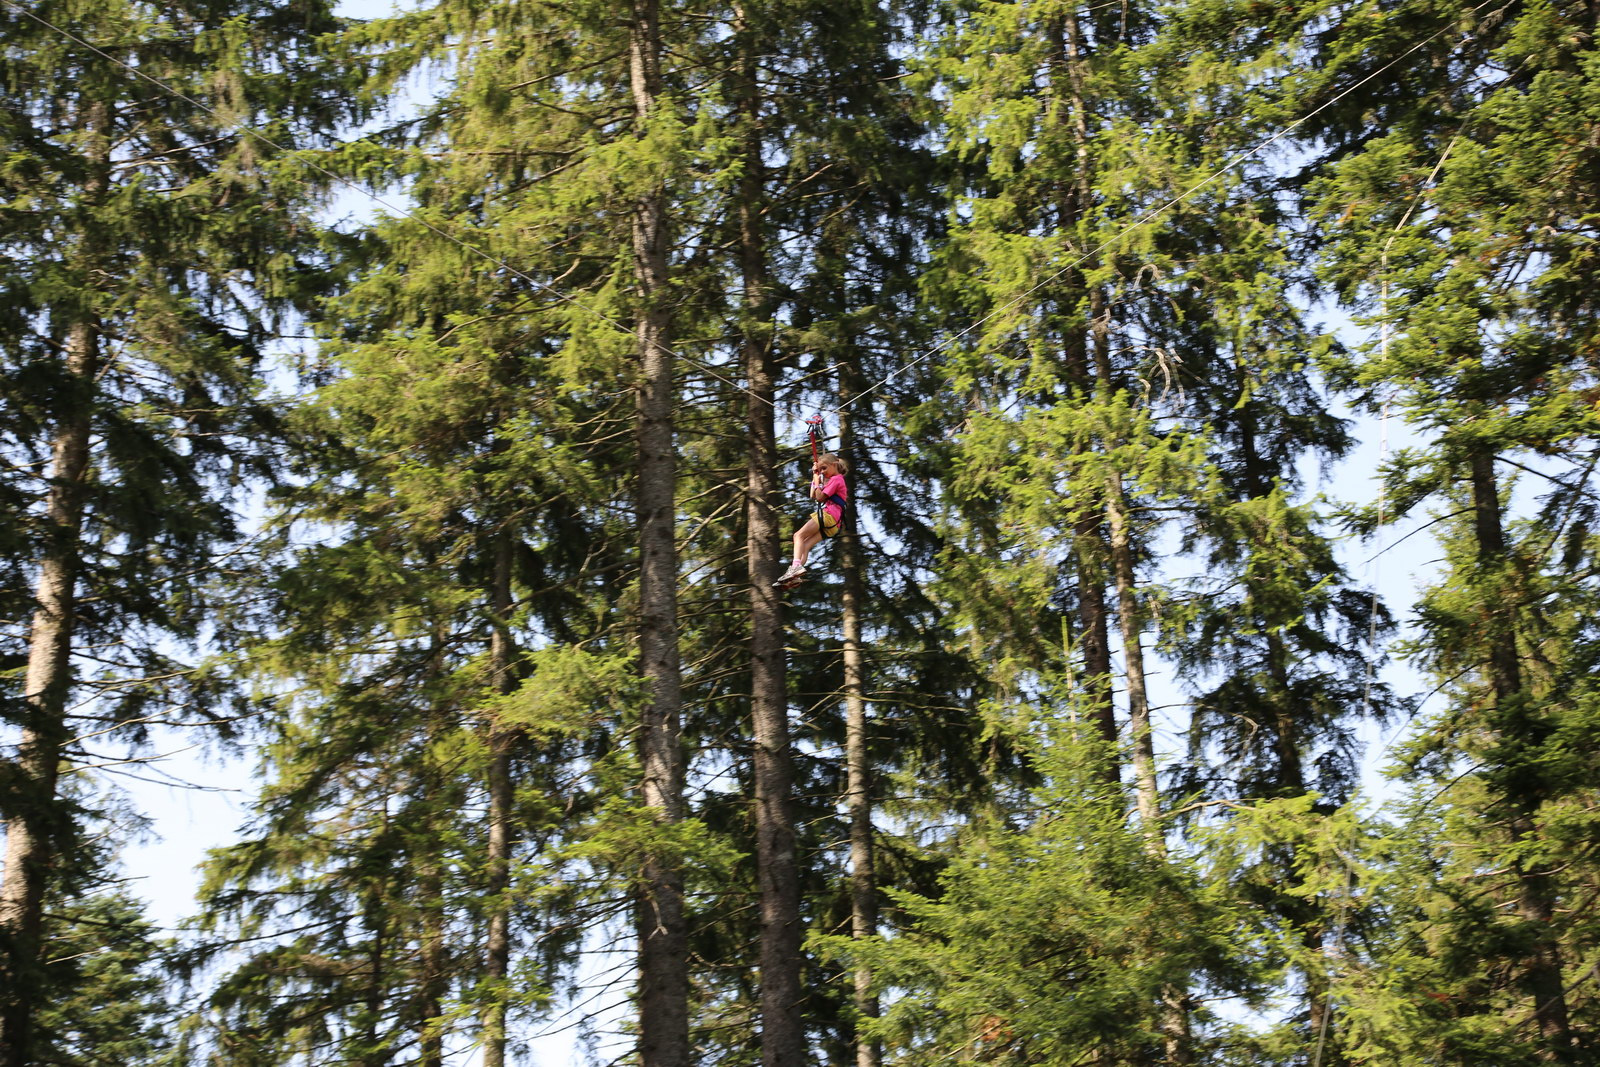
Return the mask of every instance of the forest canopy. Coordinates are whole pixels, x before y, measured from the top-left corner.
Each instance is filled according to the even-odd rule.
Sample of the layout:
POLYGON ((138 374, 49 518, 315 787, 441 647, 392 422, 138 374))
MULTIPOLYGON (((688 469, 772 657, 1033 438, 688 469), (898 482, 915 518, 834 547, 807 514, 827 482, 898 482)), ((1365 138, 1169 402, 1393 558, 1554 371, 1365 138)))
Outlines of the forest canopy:
POLYGON ((322 0, 0 0, 0 821, 0 1065, 523 1065, 552 1061, 547 1035, 576 1027, 593 1062, 655 1067, 1281 1065, 1285 1067, 1515 1067, 1600 1061, 1600 535, 1600 56, 1596 0, 624 0, 413 0, 369 18, 322 0), (252 770, 244 825, 204 859, 184 927, 162 931, 118 865, 145 825, 136 787, 174 737, 252 770), (1415 575, 1380 562, 1405 540, 1432 561, 1415 575), (807 519, 839 532, 809 547, 807 519))

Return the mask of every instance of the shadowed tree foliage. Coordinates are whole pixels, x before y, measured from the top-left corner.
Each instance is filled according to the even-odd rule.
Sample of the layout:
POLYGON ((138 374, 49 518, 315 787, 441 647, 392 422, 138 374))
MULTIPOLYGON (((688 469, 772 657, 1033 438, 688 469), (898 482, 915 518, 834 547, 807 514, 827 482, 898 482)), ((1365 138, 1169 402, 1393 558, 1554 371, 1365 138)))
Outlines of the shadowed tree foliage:
POLYGON ((578 1025, 599 1060, 643 1067, 984 1064, 1572 1065, 1593 1060, 1600 1021, 1595 804, 1596 234, 1600 84, 1589 0, 1107 3, 1051 0, 438 1, 342 23, 324 5, 50 1, 1 11, 0 477, 0 818, 0 1063, 513 1064, 551 1056, 540 1031, 578 1025), (261 778, 239 837, 210 855, 193 939, 172 953, 108 881, 94 771, 177 721, 228 728, 261 778), (853 469, 846 535, 815 552, 807 584, 780 596, 770 584, 809 505, 803 418, 814 414, 853 469), (1335 505, 1318 494, 1382 411, 1408 425, 1381 496, 1335 505), (1440 550, 1420 593, 1395 576, 1375 595, 1350 573, 1399 523, 1440 550), (314 222, 332 185, 308 160, 404 207, 314 222), (1399 784, 1358 795, 1378 723, 1399 784), (273 355, 303 320, 315 329, 294 376, 273 355), (1380 672, 1390 641, 1426 682, 1380 672), (193 1005, 175 1028, 176 981, 193 1005))
POLYGON ((4 544, 7 554, 4 716, 20 743, 0 764, 0 812, 6 827, 5 881, 0 889, 0 980, 9 990, 0 1013, 0 1063, 34 1063, 44 916, 55 913, 49 886, 71 883, 86 854, 73 805, 59 795, 62 767, 95 760, 104 745, 141 739, 153 722, 221 719, 227 698, 191 657, 214 605, 205 587, 221 551, 239 538, 234 510, 240 484, 269 474, 279 465, 279 414, 261 384, 266 348, 289 312, 326 288, 323 258, 308 220, 318 194, 280 149, 240 132, 240 123, 265 126, 280 147, 316 143, 359 112, 339 91, 348 73, 319 62, 317 38, 338 28, 326 4, 48 3, 0 12, 7 49, 3 87, 5 304, 0 342, 0 433, 8 463, 4 544))

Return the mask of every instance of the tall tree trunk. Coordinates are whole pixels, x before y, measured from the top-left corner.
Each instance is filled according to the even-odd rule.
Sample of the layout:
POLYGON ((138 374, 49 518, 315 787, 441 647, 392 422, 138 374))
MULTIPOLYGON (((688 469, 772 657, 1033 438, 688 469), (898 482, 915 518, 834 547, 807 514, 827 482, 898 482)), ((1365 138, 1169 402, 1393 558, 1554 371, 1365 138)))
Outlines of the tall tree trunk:
MULTIPOLYGON (((1104 771, 1111 785, 1120 785, 1120 769, 1114 757, 1118 738, 1111 688, 1111 662, 1102 560, 1108 564, 1117 599, 1117 614, 1123 651, 1136 806, 1150 852, 1159 857, 1167 855, 1159 811, 1159 792, 1141 637, 1141 618, 1130 528, 1121 474, 1107 477, 1099 514, 1087 507, 1075 523, 1075 558, 1079 588, 1079 611, 1086 687, 1108 755, 1104 771)), ((1077 161, 1077 175, 1060 206, 1062 228, 1076 230, 1096 200, 1086 77, 1090 49, 1075 8, 1068 5, 1054 31, 1056 39, 1055 78, 1069 113, 1065 116, 1077 161)), ((1076 343, 1068 366, 1073 385, 1083 393, 1095 392, 1103 401, 1115 395, 1111 356, 1110 312, 1102 286, 1086 286, 1087 273, 1078 271, 1079 287, 1086 287, 1087 325, 1085 340, 1076 343)), ((1187 993, 1176 985, 1163 988, 1160 1015, 1167 1063, 1186 1064, 1192 1060, 1187 993)), ((1107 1061, 1107 1049, 1095 1050, 1095 1062, 1107 1061)))
POLYGON ((30 1051, 40 966, 40 931, 44 890, 66 829, 56 796, 61 751, 68 738, 64 713, 71 682, 70 664, 79 563, 78 548, 91 431, 88 398, 100 356, 97 325, 85 320, 69 329, 67 368, 75 395, 65 401, 66 414, 53 439, 44 551, 36 587, 36 605, 30 629, 25 684, 25 719, 12 775, 17 813, 7 822, 4 882, 0 890, 0 935, 5 942, 3 1007, 0 1011, 0 1054, 6 1067, 20 1067, 33 1062, 30 1051))
MULTIPOLYGON (((1120 472, 1108 475, 1103 491, 1110 568, 1117 599, 1119 630, 1123 651, 1136 807, 1150 854, 1165 859, 1167 852, 1160 816, 1159 792, 1148 691, 1142 647, 1142 613, 1139 601, 1131 531, 1123 481, 1120 472)), ((1193 1062, 1188 992, 1174 984, 1163 988, 1160 1021, 1167 1064, 1184 1065, 1193 1062)), ((1104 291, 1097 285, 1089 291, 1089 329, 1097 390, 1102 401, 1109 401, 1116 392, 1111 363, 1110 311, 1104 291)), ((1069 41, 1073 42, 1072 66, 1077 66, 1080 42, 1075 13, 1068 18, 1069 41)))
POLYGON ((1273 686, 1271 711, 1274 733, 1274 754, 1276 758, 1279 795, 1288 797, 1304 795, 1305 779, 1299 724, 1294 712, 1291 683, 1288 671, 1289 653, 1279 632, 1270 630, 1266 635, 1268 674, 1273 686))
POLYGON ((1159 796, 1151 721, 1141 639, 1141 620, 1131 539, 1123 485, 1119 474, 1107 479, 1105 499, 1111 563, 1117 598, 1119 630, 1123 648, 1124 669, 1131 737, 1136 807, 1151 853, 1158 856, 1166 856, 1165 841, 1160 823, 1159 796))
MULTIPOLYGON (((1112 697, 1112 669, 1103 562, 1106 550, 1101 517, 1091 506, 1085 506, 1074 523, 1073 563, 1078 587, 1079 644, 1083 670, 1081 688, 1106 750, 1102 765, 1106 778, 1113 787, 1120 786, 1120 768, 1115 753, 1119 734, 1112 697)), ((1075 235, 1093 199, 1087 102, 1085 95, 1086 48, 1076 10, 1069 7, 1051 29, 1055 44, 1052 78, 1053 90, 1068 110, 1065 119, 1075 150, 1078 176, 1060 189, 1056 207, 1061 231, 1075 235)), ((1094 388, 1088 357, 1091 340, 1097 351, 1104 347, 1105 325, 1097 315, 1103 303, 1097 288, 1092 295, 1095 312, 1089 331, 1071 330, 1065 340, 1065 360, 1068 382, 1076 392, 1087 396, 1094 388)), ((1084 270, 1075 268, 1068 276, 1065 289, 1070 297, 1087 289, 1084 270)))
MULTIPOLYGON (((99 319, 85 308, 66 331, 65 386, 58 395, 42 541, 24 681, 23 722, 15 761, 4 768, 14 799, 13 816, 7 820, 4 880, 0 885, 0 1013, 0 1066, 21 1067, 36 1061, 31 1050, 42 963, 40 934, 46 883, 69 827, 57 799, 59 765, 67 738, 66 709, 72 682, 71 657, 92 424, 92 400, 101 359, 99 319)), ((94 208, 104 199, 109 183, 110 109, 103 101, 87 107, 87 175, 83 189, 84 204, 94 208)), ((91 285, 100 252, 94 232, 86 234, 78 274, 91 285)))
MULTIPOLYGON (((449 708, 437 705, 431 708, 424 742, 428 750, 424 756, 421 784, 429 845, 418 861, 418 904, 420 920, 417 987, 415 995, 418 1055, 417 1067, 443 1067, 443 1002, 448 989, 446 970, 448 957, 445 928, 444 874, 441 850, 432 844, 441 840, 444 777, 433 757, 432 749, 451 728, 449 708)), ((433 664, 429 674, 440 675, 445 669, 446 628, 436 622, 432 646, 433 664)))
MULTIPOLYGON (((385 1001, 391 978, 388 969, 389 930, 392 919, 388 907, 387 895, 391 880, 389 872, 385 872, 375 883, 370 883, 364 895, 363 917, 369 934, 365 965, 366 969, 365 1013, 357 1017, 362 1033, 359 1057, 355 1061, 355 1067, 382 1067, 389 1059, 387 1044, 381 1037, 385 1001)), ((380 821, 383 825, 380 836, 388 835, 389 813, 384 809, 380 821)))
MULTIPOLYGON (((446 978, 447 957, 445 939, 442 871, 437 853, 432 853, 422 860, 418 881, 421 915, 420 947, 416 1002, 418 1058, 416 1067, 443 1067, 443 999, 447 989, 446 978)), ((430 808, 438 801, 435 795, 428 798, 430 808)), ((430 809, 430 822, 436 818, 430 809)))
MULTIPOLYGON (((1534 1019, 1544 1042, 1539 1054, 1541 1062, 1572 1063, 1573 1051, 1560 950, 1551 928, 1555 913, 1555 896, 1548 873, 1519 858, 1512 862, 1517 878, 1516 910, 1520 918, 1540 931, 1522 963, 1522 986, 1533 1002, 1534 1019)), ((1499 596, 1484 608, 1485 632, 1489 640, 1488 657, 1489 674, 1501 733, 1522 733, 1531 744, 1540 730, 1526 705, 1516 633, 1515 607, 1499 596)), ((1493 453, 1481 448, 1472 454, 1470 475, 1478 564, 1484 573, 1499 576, 1509 563, 1493 453)), ((1537 814, 1544 796, 1536 780, 1519 794, 1504 797, 1510 810, 1509 828, 1514 844, 1537 835, 1537 814)))
POLYGON ((745 319, 740 342, 746 378, 748 431, 746 508, 750 622, 751 703, 754 748, 754 777, 760 924, 760 992, 761 1052, 763 1067, 799 1067, 807 1061, 800 1009, 802 964, 799 877, 792 803, 794 773, 787 713, 786 671, 781 601, 772 583, 778 577, 782 535, 773 503, 777 493, 773 371, 768 330, 769 304, 762 212, 766 202, 762 151, 761 98, 757 75, 758 40, 746 6, 735 6, 735 31, 739 39, 738 102, 746 162, 739 192, 739 251, 745 319))
MULTIPOLYGON (((683 819, 684 762, 681 746, 682 687, 677 596, 675 405, 674 358, 669 346, 668 267, 668 220, 666 192, 657 186, 634 206, 633 250, 640 304, 635 343, 641 370, 638 390, 636 438, 638 455, 636 498, 639 528, 640 582, 639 655, 648 695, 640 722, 641 801, 664 827, 683 819)), ((681 858, 654 851, 641 859, 641 894, 636 915, 639 950, 640 1064, 644 1067, 691 1067, 688 1012, 689 982, 681 858)), ((638 130, 643 133, 663 92, 658 0, 633 0, 630 27, 630 79, 638 130)))
MULTIPOLYGON (((1506 563, 1507 554, 1493 453, 1480 449, 1472 454, 1470 471, 1475 535, 1478 563, 1482 568, 1498 570, 1506 563)), ((1514 622, 1508 614, 1509 607, 1497 603, 1488 607, 1488 629, 1492 636, 1488 651, 1491 683, 1497 703, 1508 706, 1523 688, 1514 622)))
POLYGON ((1082 657, 1082 690, 1107 753, 1102 761, 1104 774, 1111 786, 1121 786, 1120 768, 1116 755, 1118 731, 1112 697, 1111 660, 1109 637, 1109 614, 1105 600, 1103 574, 1099 558, 1104 543, 1099 518, 1091 513, 1079 518, 1075 524, 1074 559, 1078 591, 1079 641, 1082 657))
MULTIPOLYGON (((1141 640, 1142 627, 1126 502, 1121 477, 1113 474, 1106 487, 1106 509, 1113 577, 1117 592, 1119 629, 1122 642, 1131 738, 1136 805, 1150 854, 1163 858, 1168 854, 1160 818, 1159 795, 1151 718, 1141 640)), ((1193 1062, 1187 993, 1175 984, 1163 988, 1160 1015, 1166 1058, 1168 1064, 1182 1065, 1193 1062)))
MULTIPOLYGON (((516 732, 493 724, 489 735, 487 875, 488 919, 485 972, 492 991, 483 1015, 483 1061, 486 1067, 503 1067, 505 1060, 508 981, 511 950, 510 915, 510 865, 514 844, 513 821, 514 784, 511 765, 516 732)), ((493 689, 506 695, 515 687, 512 638, 509 623, 512 606, 511 583, 513 536, 508 529, 494 534, 492 570, 489 596, 493 627, 490 646, 490 667, 493 689)))
MULTIPOLYGON (((839 536, 840 567, 843 573, 842 611, 843 675, 846 715, 847 808, 849 827, 851 937, 860 941, 875 936, 878 928, 877 886, 874 865, 870 754, 862 633, 862 610, 865 601, 863 563, 854 501, 839 536)), ((854 1007, 857 1020, 877 1019, 880 1005, 872 990, 872 972, 865 964, 858 964, 854 973, 854 1007)), ((882 1059, 881 1043, 858 1032, 856 1037, 856 1067, 879 1067, 882 1059)), ((840 453, 847 457, 857 454, 853 415, 843 406, 839 414, 840 453)), ((846 403, 859 392, 853 367, 846 367, 839 379, 841 404, 846 403)))

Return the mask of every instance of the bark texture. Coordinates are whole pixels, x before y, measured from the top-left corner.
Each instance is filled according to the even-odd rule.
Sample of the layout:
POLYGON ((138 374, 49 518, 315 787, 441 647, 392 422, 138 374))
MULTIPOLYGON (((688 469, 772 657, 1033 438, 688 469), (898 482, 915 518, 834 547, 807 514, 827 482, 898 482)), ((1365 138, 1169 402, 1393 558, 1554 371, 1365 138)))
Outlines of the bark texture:
MULTIPOLYGON (((36 1061, 31 1054, 41 962, 41 927, 46 883, 69 828, 57 795, 62 750, 69 737, 65 715, 73 680, 71 665, 92 428, 93 395, 101 361, 101 322, 86 307, 66 329, 65 386, 57 397, 50 450, 49 480, 24 679, 23 721, 15 759, 3 768, 13 798, 7 815, 4 881, 0 883, 0 1012, 0 1066, 23 1067, 36 1061)), ((104 199, 109 185, 110 109, 103 101, 87 105, 85 204, 92 209, 104 199)), ((84 279, 94 278, 100 251, 92 233, 85 238, 78 269, 84 279)))
POLYGON ((750 627, 750 656, 756 839, 759 890, 761 1055, 763 1067, 798 1067, 806 1062, 801 1004, 802 929, 796 837, 792 811, 794 774, 788 718, 782 604, 772 582, 778 577, 782 535, 773 503, 777 493, 772 361, 767 326, 768 291, 762 213, 766 204, 762 154, 761 98, 757 75, 758 40, 744 7, 735 8, 740 67, 737 84, 746 163, 739 191, 739 250, 745 317, 741 343, 745 374, 748 429, 746 507, 750 627))
MULTIPOLYGON (((878 914, 873 833, 869 723, 867 718, 866 675, 862 635, 862 618, 865 599, 862 551, 853 500, 839 537, 840 568, 843 572, 842 613, 842 650, 846 724, 846 803, 849 826, 851 937, 865 940, 878 934, 878 914)), ((862 963, 853 973, 853 1004, 857 1020, 878 1018, 879 1002, 872 990, 872 970, 862 963)), ((880 1041, 856 1034, 856 1067, 879 1067, 883 1058, 880 1041)), ((847 457, 857 454, 853 419, 847 408, 840 411, 840 452, 847 457)), ((841 376, 840 402, 848 401, 859 391, 849 373, 841 376)))
POLYGON ((1124 492, 1120 477, 1114 476, 1106 481, 1106 510, 1112 568, 1118 603, 1118 617, 1123 653, 1131 738, 1136 807, 1152 853, 1165 856, 1165 846, 1160 823, 1159 798, 1152 730, 1141 639, 1141 623, 1134 563, 1124 492))
POLYGON ((98 328, 93 322, 81 322, 70 328, 66 367, 77 396, 53 438, 44 556, 40 562, 25 678, 24 722, 15 762, 9 770, 16 798, 12 816, 7 820, 4 882, 0 887, 0 936, 6 944, 2 976, 7 990, 0 1013, 0 1064, 18 1067, 34 1062, 30 1054, 37 999, 29 993, 37 987, 43 902, 47 879, 66 829, 57 796, 61 752, 69 736, 64 716, 72 681, 71 661, 84 493, 91 430, 87 399, 99 360, 98 328))
MULTIPOLYGON (((504 1067, 506 1047, 506 1007, 511 948, 510 866, 514 840, 514 783, 512 775, 512 756, 516 741, 516 732, 491 724, 489 738, 487 856, 486 896, 488 901, 485 972, 493 991, 483 1013, 483 1061, 486 1067, 504 1067)), ((503 695, 515 687, 512 636, 510 632, 512 541, 510 531, 499 531, 495 537, 489 598, 493 622, 490 650, 490 668, 495 690, 503 695)))
MULTIPOLYGON (((636 490, 640 557, 639 655, 648 697, 640 721, 641 802, 667 827, 683 819, 684 766, 681 745, 682 690, 677 595, 678 562, 675 538, 676 458, 674 443, 675 363, 670 347, 668 210, 665 190, 653 188, 633 208, 633 250, 640 305, 635 341, 640 368, 636 430, 638 458, 636 490)), ((688 1021, 689 980, 681 860, 663 850, 643 856, 636 923, 639 952, 640 1064, 644 1067, 691 1067, 688 1021)), ((633 0, 630 27, 630 78, 637 127, 642 134, 663 94, 658 0, 633 0)))

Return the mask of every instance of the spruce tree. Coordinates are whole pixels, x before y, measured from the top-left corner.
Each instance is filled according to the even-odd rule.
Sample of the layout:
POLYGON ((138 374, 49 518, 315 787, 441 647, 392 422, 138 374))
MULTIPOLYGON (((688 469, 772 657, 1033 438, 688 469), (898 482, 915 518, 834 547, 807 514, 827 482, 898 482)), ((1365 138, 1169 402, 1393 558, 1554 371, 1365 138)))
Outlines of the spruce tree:
MULTIPOLYGON (((143 905, 120 886, 94 885, 104 879, 103 871, 82 885, 51 886, 52 910, 45 920, 42 938, 48 958, 42 961, 43 1003, 36 1019, 34 1062, 71 1065, 125 1064, 139 1065, 171 1062, 175 1016, 170 987, 170 946, 142 914, 143 905)), ((109 849, 97 848, 97 858, 106 864, 115 862, 109 849)))
MULTIPOLYGON (((1312 784, 1329 791, 1324 815, 1351 787, 1354 719, 1391 702, 1381 685, 1367 701, 1361 648, 1372 601, 1345 579, 1321 520, 1298 494, 1306 461, 1338 457, 1347 441, 1305 363, 1327 346, 1302 325, 1289 297, 1309 277, 1296 260, 1281 178, 1246 152, 1270 133, 1241 92, 1258 72, 1204 54, 1207 13, 1000 5, 961 25, 935 63, 952 87, 951 141, 974 161, 938 279, 953 305, 988 315, 947 369, 958 393, 972 398, 953 486, 969 554, 951 558, 962 579, 957 609, 1008 657, 1018 694, 1097 723, 1104 742, 1124 742, 1134 802, 1152 857, 1183 850, 1160 794, 1150 681, 1158 655, 1169 658, 1199 699, 1190 721, 1195 763, 1170 784, 1229 804, 1263 796, 1300 796, 1312 784), (1108 616, 1116 618, 1126 734, 1110 719, 1108 616), (1185 581, 1155 546, 1205 553, 1202 578, 1185 581), (1271 708, 1267 729, 1236 729, 1262 715, 1271 708), (1325 773, 1311 783, 1305 765, 1313 758, 1325 773), (1000 500, 1001 525, 982 513, 1000 500)), ((1258 977, 1292 957, 1311 969, 1332 902, 1263 887, 1274 911, 1302 947, 1254 956, 1258 977)), ((1206 1039, 1189 1024, 1193 999, 1205 992, 1178 982, 1161 989, 1165 1058, 1187 1062, 1206 1039)), ((1293 851, 1271 856, 1264 882, 1296 878, 1293 851)), ((1307 1020, 1315 1033, 1327 1011, 1326 990, 1308 989, 1307 1020)))
MULTIPOLYGON (((677 387, 671 329, 669 258, 672 236, 665 180, 651 174, 642 184, 633 207, 633 269, 637 292, 635 335, 638 361, 636 442, 639 456, 635 492, 640 558, 639 656, 648 699, 639 727, 642 801, 669 828, 684 817, 684 756, 681 748, 682 684, 678 621, 677 464, 674 431, 677 387)), ((690 1067, 688 946, 683 897, 682 858, 663 849, 645 854, 638 911, 640 1064, 644 1067, 690 1067)), ((658 0, 635 0, 629 26, 629 67, 637 137, 646 144, 655 128, 674 119, 661 70, 664 50, 658 0)))
POLYGON ((349 112, 334 101, 343 78, 317 59, 316 37, 336 28, 325 4, 303 4, 291 15, 272 7, 116 3, 9 8, 2 14, 9 54, 6 105, 8 247, 5 358, 6 450, 23 461, 13 468, 10 566, 29 576, 34 593, 17 607, 6 642, 16 664, 5 714, 21 730, 21 747, 5 768, 6 863, 0 898, 0 978, 11 992, 0 1012, 0 1063, 35 1062, 35 1018, 41 1006, 41 934, 51 876, 83 860, 74 807, 60 796, 59 774, 81 722, 138 739, 169 702, 215 716, 220 694, 183 656, 204 626, 210 558, 238 535, 230 486, 271 470, 276 421, 258 380, 277 315, 317 290, 320 273, 306 218, 316 190, 271 144, 241 132, 240 124, 266 126, 278 146, 314 141, 349 112))
MULTIPOLYGON (((908 308, 920 231, 937 223, 920 181, 929 162, 895 53, 912 15, 888 4, 741 5, 732 10, 727 96, 735 179, 728 184, 732 273, 741 298, 734 323, 746 391, 746 571, 752 584, 750 626, 757 833, 763 891, 762 1052, 769 1062, 791 1062, 806 1043, 818 1043, 827 1057, 876 1062, 874 1040, 856 1030, 875 1009, 865 974, 856 976, 846 1001, 835 977, 800 953, 801 915, 818 916, 812 930, 843 921, 868 936, 876 929, 877 890, 871 868, 873 836, 868 760, 896 763, 886 742, 868 739, 866 720, 869 597, 860 519, 839 543, 815 548, 810 582, 786 595, 783 613, 767 587, 801 513, 780 521, 777 505, 788 495, 805 508, 810 458, 799 416, 822 413, 820 449, 841 450, 852 466, 852 516, 869 496, 881 496, 883 509, 913 511, 899 472, 878 464, 892 446, 885 431, 874 437, 855 428, 873 423, 877 396, 859 397, 868 376, 893 367, 910 332, 895 316, 908 308), (799 453, 781 454, 775 424, 788 424, 799 453), (836 763, 806 755, 814 746, 835 752, 842 744, 851 754, 836 763), (847 792, 847 830, 837 822, 831 798, 847 792), (837 707, 843 693, 847 722, 805 710, 837 707), (847 863, 852 891, 840 898, 840 865, 847 863), (845 571, 843 590, 829 580, 835 562, 845 571), (856 398, 860 410, 829 411, 856 398), (849 857, 834 842, 848 831, 849 857), (843 614, 844 648, 836 636, 843 614), (783 645, 795 651, 783 665, 783 645)), ((925 647, 934 628, 913 594, 879 633, 925 647)), ((897 718, 889 668, 880 680, 885 718, 897 718)))
POLYGON ((391 790, 413 795, 418 805, 398 838, 385 820, 351 860, 337 850, 315 860, 343 882, 326 907, 371 893, 383 929, 329 949, 344 957, 386 945, 388 964, 362 1017, 354 974, 331 973, 346 999, 315 1000, 316 989, 286 974, 251 986, 248 962, 232 981, 249 995, 216 1004, 222 1033, 259 1017, 271 994, 318 1022, 327 1040, 383 1058, 418 1042, 433 1055, 475 1013, 487 1063, 514 1056, 519 1022, 542 1009, 590 924, 557 919, 593 907, 597 924, 619 921, 610 893, 629 896, 641 953, 641 1053, 649 1063, 687 1063, 687 987, 681 913, 685 834, 677 700, 677 516, 672 254, 675 229, 666 183, 682 160, 682 83, 671 79, 661 59, 686 24, 643 4, 621 25, 604 5, 570 9, 558 20, 507 5, 479 11, 445 3, 353 30, 345 47, 374 61, 373 92, 386 91, 426 61, 455 66, 453 89, 408 121, 353 145, 329 164, 403 185, 416 207, 350 245, 354 285, 326 310, 328 385, 303 417, 330 445, 306 456, 306 482, 282 497, 284 523, 326 524, 356 573, 396 576, 363 598, 359 584, 318 581, 326 555, 284 548, 296 563, 274 609, 251 621, 274 672, 313 683, 307 698, 285 706, 296 733, 342 737, 344 717, 358 717, 345 754, 389 769, 374 781, 305 768, 283 749, 271 773, 307 783, 306 806, 263 809, 258 860, 217 881, 235 923, 279 925, 271 904, 294 820, 318 822, 348 804, 385 811, 391 790), (650 700, 635 714, 637 687, 617 677, 623 658, 634 662, 650 700), (484 803, 479 821, 451 811, 451 797, 484 803), (572 893, 536 889, 557 871, 574 880, 572 893), (387 702, 397 698, 403 729, 380 728, 387 702), (406 883, 438 887, 412 900, 394 895, 406 883), (413 678, 413 693, 392 693, 387 677, 413 678))
MULTIPOLYGON (((1386 519, 1434 508, 1446 550, 1445 573, 1420 604, 1420 633, 1407 651, 1438 678, 1445 704, 1416 735, 1406 764, 1418 781, 1436 781, 1450 821, 1475 826, 1459 846, 1468 865, 1444 862, 1430 891, 1473 901, 1453 934, 1444 974, 1474 982, 1447 995, 1457 1019, 1477 1019, 1506 1057, 1558 1063, 1581 1062, 1586 1039, 1574 1020, 1587 1001, 1575 976, 1592 946, 1566 918, 1589 878, 1562 860, 1591 829, 1568 815, 1587 793, 1567 755, 1590 719, 1583 687, 1567 672, 1590 655, 1587 635, 1570 625, 1567 608, 1586 603, 1588 443, 1595 432, 1586 349, 1594 342, 1595 304, 1591 287, 1576 281, 1593 259, 1594 150, 1581 131, 1594 129, 1593 11, 1555 4, 1529 12, 1403 8, 1364 24, 1359 55, 1348 41, 1323 48, 1329 78, 1348 78, 1391 56, 1409 56, 1383 84, 1384 104, 1360 118, 1343 103, 1327 112, 1317 131, 1332 148, 1308 192, 1326 242, 1325 275, 1372 328, 1374 344, 1338 369, 1373 407, 1389 402, 1426 442, 1395 457, 1386 519), (1511 492, 1520 481, 1531 496, 1525 512, 1511 492)), ((1438 1055, 1471 1057, 1446 1045, 1438 1055)))

